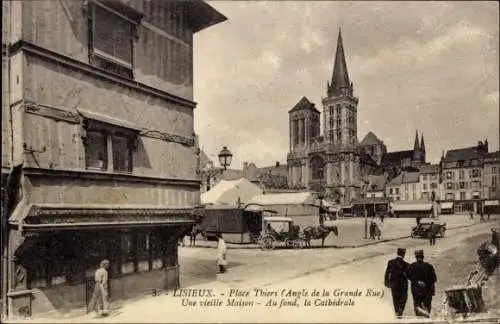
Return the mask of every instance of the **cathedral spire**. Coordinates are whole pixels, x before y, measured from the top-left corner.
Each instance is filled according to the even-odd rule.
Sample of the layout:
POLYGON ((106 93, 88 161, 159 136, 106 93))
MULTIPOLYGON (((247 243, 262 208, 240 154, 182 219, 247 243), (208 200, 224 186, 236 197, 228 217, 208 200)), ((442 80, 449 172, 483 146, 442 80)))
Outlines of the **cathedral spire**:
POLYGON ((343 42, 341 33, 341 29, 339 27, 339 31, 336 50, 334 66, 330 88, 334 93, 338 93, 340 89, 345 88, 350 89, 350 84, 347 67, 343 45, 343 42))
POLYGON ((421 136, 420 149, 425 152, 425 146, 423 134, 422 132, 421 136))
POLYGON ((414 151, 416 151, 420 149, 419 141, 418 136, 418 131, 417 129, 415 136, 414 147, 414 151))

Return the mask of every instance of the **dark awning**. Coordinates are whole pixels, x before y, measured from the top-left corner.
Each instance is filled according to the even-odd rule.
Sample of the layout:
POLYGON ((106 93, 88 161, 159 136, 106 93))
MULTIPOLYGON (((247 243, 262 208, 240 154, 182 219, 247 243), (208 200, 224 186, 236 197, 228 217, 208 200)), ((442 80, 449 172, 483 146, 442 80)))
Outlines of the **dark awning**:
POLYGON ((193 29, 194 33, 211 26, 225 21, 227 18, 207 3, 204 1, 195 0, 187 2, 190 6, 189 13, 189 21, 193 29))
POLYGON ((85 205, 63 204, 31 204, 21 203, 16 208, 9 219, 9 223, 15 226, 22 231, 54 230, 59 229, 80 229, 103 228, 143 227, 162 226, 174 226, 193 225, 201 222, 201 216, 192 208, 169 208, 154 206, 143 206, 139 205, 112 207, 108 205, 85 205))

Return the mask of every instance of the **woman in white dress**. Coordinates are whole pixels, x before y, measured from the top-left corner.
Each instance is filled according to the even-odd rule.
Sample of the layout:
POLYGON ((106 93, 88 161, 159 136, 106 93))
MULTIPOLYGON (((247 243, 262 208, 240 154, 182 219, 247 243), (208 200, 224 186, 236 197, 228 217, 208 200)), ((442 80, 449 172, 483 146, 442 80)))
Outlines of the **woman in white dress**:
POLYGON ((222 234, 219 233, 217 236, 218 238, 218 247, 217 260, 217 264, 219 269, 219 273, 225 273, 228 262, 227 261, 227 246, 225 242, 222 237, 222 234))

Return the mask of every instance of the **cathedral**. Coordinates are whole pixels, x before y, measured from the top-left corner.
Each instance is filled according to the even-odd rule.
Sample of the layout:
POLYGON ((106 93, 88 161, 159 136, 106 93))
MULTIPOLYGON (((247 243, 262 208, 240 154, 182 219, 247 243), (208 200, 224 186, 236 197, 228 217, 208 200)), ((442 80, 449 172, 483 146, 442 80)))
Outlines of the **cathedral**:
POLYGON ((358 99, 355 95, 353 84, 349 79, 341 32, 339 31, 333 71, 331 81, 327 83, 326 97, 322 99, 323 113, 323 130, 322 134, 320 124, 321 112, 304 96, 289 112, 289 151, 287 158, 289 187, 295 189, 306 189, 323 193, 328 199, 344 204, 362 196, 367 184, 368 175, 380 175, 384 174, 388 177, 396 176, 401 170, 414 167, 417 171, 421 164, 425 164, 425 149, 423 135, 420 144, 417 135, 414 150, 387 153, 387 149, 383 142, 372 132, 368 133, 362 141, 358 143, 357 128, 358 99))

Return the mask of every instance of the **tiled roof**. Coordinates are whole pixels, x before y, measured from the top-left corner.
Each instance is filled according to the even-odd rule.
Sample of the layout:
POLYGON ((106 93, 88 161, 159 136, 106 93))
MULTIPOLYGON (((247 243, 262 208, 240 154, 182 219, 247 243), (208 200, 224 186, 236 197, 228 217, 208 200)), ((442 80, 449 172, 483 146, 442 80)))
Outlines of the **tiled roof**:
POLYGON ((403 178, 402 182, 405 183, 418 183, 419 181, 419 172, 404 172, 403 174, 402 172, 403 178))
POLYGON ((440 169, 439 164, 425 164, 420 167, 420 173, 439 173, 440 169))
POLYGON ((378 176, 374 175, 370 175, 369 178, 368 183, 369 181, 368 190, 366 191, 379 191, 384 190, 386 182, 386 180, 385 176, 381 175, 378 176))
POLYGON ((405 173, 401 173, 396 177, 390 180, 389 184, 387 185, 392 186, 398 186, 402 184, 403 178, 403 174, 405 173))
POLYGON ((401 160, 406 159, 413 159, 414 150, 407 150, 405 151, 398 151, 386 153, 383 155, 381 164, 383 165, 387 165, 400 164, 401 160))
POLYGON ((483 153, 479 150, 477 146, 472 147, 456 149, 455 149, 447 151, 444 160, 444 162, 449 162, 464 161, 469 160, 476 159, 480 158, 483 153))
POLYGON ((200 164, 202 168, 206 166, 208 163, 212 162, 211 160, 202 149, 200 152, 200 164))
POLYGON ((289 112, 289 113, 294 111, 303 110, 311 110, 319 113, 319 110, 315 107, 316 106, 312 103, 304 96, 289 112))
POLYGON ((359 145, 362 146, 368 146, 380 144, 384 144, 383 143, 371 130, 363 139, 360 143, 359 145))

